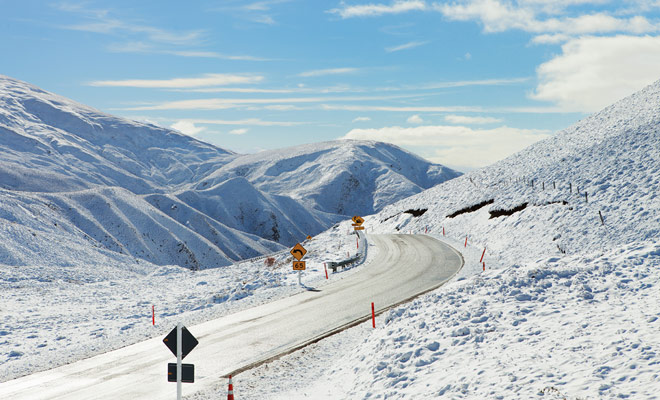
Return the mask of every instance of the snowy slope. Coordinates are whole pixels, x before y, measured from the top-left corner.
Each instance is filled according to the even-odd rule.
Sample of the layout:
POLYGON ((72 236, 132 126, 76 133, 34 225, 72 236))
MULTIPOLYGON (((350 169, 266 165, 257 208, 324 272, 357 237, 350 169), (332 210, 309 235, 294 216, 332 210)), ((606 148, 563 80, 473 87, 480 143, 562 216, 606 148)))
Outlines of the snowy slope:
POLYGON ((92 185, 119 186, 138 194, 156 191, 160 186, 181 185, 203 176, 235 155, 231 153, 170 130, 151 125, 110 116, 57 95, 42 90, 26 83, 0 76, 0 149, 3 155, 0 165, 0 175, 3 188, 22 191, 53 192, 88 188, 92 185))

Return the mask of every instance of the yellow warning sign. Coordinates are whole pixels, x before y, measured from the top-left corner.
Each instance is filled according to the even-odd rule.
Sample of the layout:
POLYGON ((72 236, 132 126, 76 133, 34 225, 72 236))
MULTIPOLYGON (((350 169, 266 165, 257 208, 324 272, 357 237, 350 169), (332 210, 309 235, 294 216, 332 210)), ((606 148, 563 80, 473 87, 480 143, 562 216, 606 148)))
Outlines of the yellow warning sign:
POLYGON ((355 224, 360 225, 364 223, 364 219, 362 217, 358 216, 354 216, 352 219, 352 220, 355 224))
POLYGON ((297 243, 290 252, 294 258, 299 261, 304 257, 307 252, 307 250, 299 243, 297 243))
POLYGON ((301 271, 306 269, 306 262, 304 261, 293 261, 293 270, 297 270, 301 271))
POLYGON ((309 240, 313 239, 312 238, 311 234, 310 236, 309 234, 306 239, 309 240))
POLYGON ((366 228, 363 226, 358 226, 354 227, 354 230, 358 231, 359 230, 363 230, 366 228))

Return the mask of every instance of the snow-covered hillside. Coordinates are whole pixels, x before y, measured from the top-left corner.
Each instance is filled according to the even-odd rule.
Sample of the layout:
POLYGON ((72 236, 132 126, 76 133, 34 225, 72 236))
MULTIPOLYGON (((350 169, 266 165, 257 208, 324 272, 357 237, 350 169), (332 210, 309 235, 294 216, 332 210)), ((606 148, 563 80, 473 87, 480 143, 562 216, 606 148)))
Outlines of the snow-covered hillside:
MULTIPOLYGON (((58 226, 68 226, 67 234, 86 241, 93 249, 110 250, 160 265, 175 264, 195 269, 226 265, 233 261, 275 251, 323 231, 350 214, 365 214, 459 174, 440 166, 429 163, 394 146, 371 142, 331 142, 251 155, 238 155, 168 129, 111 116, 20 81, 0 75, 0 189, 0 198, 12 194, 13 201, 22 201, 21 196, 45 213, 49 207, 58 226)), ((17 249, 24 245, 10 235, 2 238, 7 249, 17 249)), ((29 265, 31 252, 14 259, 29 265)), ((33 222, 14 218, 17 225, 29 225, 33 222)))

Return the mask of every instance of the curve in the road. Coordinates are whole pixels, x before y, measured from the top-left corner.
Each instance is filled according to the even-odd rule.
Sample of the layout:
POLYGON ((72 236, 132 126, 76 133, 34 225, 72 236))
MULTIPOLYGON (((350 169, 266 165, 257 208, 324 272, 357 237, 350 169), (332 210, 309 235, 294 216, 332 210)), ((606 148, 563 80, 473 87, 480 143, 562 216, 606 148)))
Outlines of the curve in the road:
MULTIPOLYGON (((464 265, 460 252, 430 236, 406 235, 371 235, 370 240, 378 249, 376 256, 360 270, 349 276, 326 285, 319 291, 309 291, 188 328, 201 343, 184 361, 195 365, 195 383, 184 385, 184 395, 215 385, 220 377, 239 372, 289 353, 370 318, 370 303, 374 302, 379 313, 438 287, 450 280, 464 265)), ((0 392, 6 399, 115 399, 168 398, 176 388, 166 381, 167 362, 173 362, 173 357, 159 337, 51 370, 20 378, 0 384, 0 392)))

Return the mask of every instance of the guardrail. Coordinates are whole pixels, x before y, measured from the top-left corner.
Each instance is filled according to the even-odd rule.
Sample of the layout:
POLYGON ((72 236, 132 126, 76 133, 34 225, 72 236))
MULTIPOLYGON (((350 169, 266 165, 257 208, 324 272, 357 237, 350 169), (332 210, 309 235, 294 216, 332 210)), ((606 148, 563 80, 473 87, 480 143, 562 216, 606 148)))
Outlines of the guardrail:
POLYGON ((366 235, 360 235, 357 230, 353 232, 356 234, 360 240, 361 246, 362 251, 358 252, 355 256, 341 261, 335 262, 328 262, 327 265, 329 267, 335 272, 340 267, 345 268, 350 265, 358 264, 365 261, 367 257, 368 246, 368 242, 366 239, 366 235))
POLYGON ((239 260, 234 262, 233 265, 239 264, 247 262, 251 262, 259 260, 268 258, 269 257, 275 257, 289 252, 289 249, 286 249, 273 253, 263 255, 247 259, 239 260))

